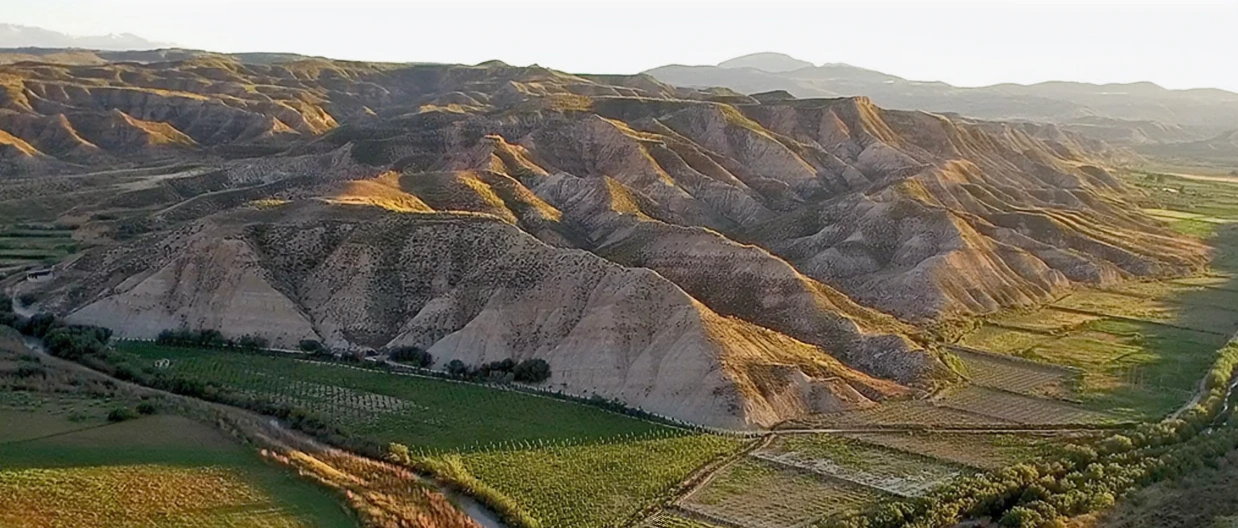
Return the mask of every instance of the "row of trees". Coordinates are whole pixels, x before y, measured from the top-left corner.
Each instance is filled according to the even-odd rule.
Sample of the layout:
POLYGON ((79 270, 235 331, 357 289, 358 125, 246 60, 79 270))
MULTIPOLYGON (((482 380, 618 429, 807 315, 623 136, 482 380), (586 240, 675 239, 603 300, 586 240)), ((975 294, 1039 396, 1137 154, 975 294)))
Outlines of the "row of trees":
POLYGON ((509 358, 500 361, 490 362, 477 367, 469 366, 457 359, 449 362, 446 366, 447 373, 456 378, 474 381, 508 383, 512 381, 526 383, 539 383, 548 379, 551 375, 549 364, 543 359, 530 359, 518 362, 513 359, 509 358))
POLYGON ((415 346, 407 346, 390 349, 387 352, 389 360, 396 361, 420 368, 430 368, 434 363, 434 358, 430 353, 415 346))
POLYGON ((1068 445, 1057 459, 1033 464, 1023 464, 959 480, 916 500, 880 504, 870 511, 824 522, 823 526, 835 528, 893 528, 900 527, 933 528, 952 526, 964 520, 989 517, 1008 527, 1035 528, 1064 526, 1064 519, 1108 508, 1125 494, 1150 484, 1183 476, 1210 464, 1238 447, 1238 429, 1231 419, 1234 411, 1226 409, 1225 400, 1238 363, 1238 344, 1231 343, 1223 350, 1205 381, 1206 397, 1180 419, 1141 425, 1128 433, 1112 435, 1102 441, 1087 445, 1068 445))
POLYGON ((234 339, 225 337, 219 330, 211 329, 190 330, 185 328, 173 330, 165 330, 159 333, 155 341, 158 345, 170 346, 204 347, 209 348, 236 348, 248 350, 263 350, 269 348, 269 340, 263 337, 255 335, 245 335, 234 339))

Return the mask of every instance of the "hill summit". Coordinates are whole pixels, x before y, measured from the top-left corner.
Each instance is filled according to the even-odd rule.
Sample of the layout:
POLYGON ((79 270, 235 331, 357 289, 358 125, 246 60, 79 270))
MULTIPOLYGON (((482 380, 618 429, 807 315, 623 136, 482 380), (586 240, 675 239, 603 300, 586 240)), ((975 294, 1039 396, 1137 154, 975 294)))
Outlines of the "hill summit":
POLYGON ((738 57, 719 63, 721 68, 750 68, 773 73, 787 72, 811 67, 815 64, 780 53, 770 52, 761 52, 738 57))

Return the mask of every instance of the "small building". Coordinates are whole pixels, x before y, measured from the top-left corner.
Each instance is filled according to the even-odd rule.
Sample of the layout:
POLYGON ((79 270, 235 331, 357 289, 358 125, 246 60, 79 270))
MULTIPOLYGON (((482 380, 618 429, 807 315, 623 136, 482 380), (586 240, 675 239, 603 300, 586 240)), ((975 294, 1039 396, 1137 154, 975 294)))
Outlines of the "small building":
POLYGON ((46 268, 27 271, 25 277, 27 281, 34 282, 42 282, 52 279, 55 269, 53 267, 46 268))

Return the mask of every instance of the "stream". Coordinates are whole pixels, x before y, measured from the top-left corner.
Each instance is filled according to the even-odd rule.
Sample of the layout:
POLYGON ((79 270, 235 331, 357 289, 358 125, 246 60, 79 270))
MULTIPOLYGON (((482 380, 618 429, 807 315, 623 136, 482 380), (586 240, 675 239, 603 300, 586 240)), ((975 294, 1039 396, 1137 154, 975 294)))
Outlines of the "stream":
POLYGON ((1235 388, 1238 388, 1238 375, 1228 385, 1222 408, 1214 421, 1204 433, 1209 434, 1217 428, 1225 424, 1230 418, 1229 413, 1234 395, 1235 388))

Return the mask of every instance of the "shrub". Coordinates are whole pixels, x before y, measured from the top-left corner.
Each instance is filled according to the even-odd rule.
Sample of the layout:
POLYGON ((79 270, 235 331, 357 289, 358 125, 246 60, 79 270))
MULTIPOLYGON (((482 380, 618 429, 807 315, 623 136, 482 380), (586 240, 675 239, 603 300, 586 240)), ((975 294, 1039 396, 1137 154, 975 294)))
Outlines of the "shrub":
POLYGON ((143 402, 136 406, 137 412, 142 415, 154 415, 157 409, 156 409, 155 405, 149 402, 143 402))
POLYGON ((304 339, 299 342, 298 347, 301 351, 307 352, 313 354, 324 354, 329 352, 325 346, 320 341, 313 339, 304 339))
POLYGON ((413 366, 424 368, 428 368, 432 366, 434 361, 432 355, 428 352, 414 346, 408 346, 404 347, 400 347, 387 351, 391 360, 409 364, 413 366))
POLYGON ((1017 506, 1007 511, 1000 519, 999 524, 1004 527, 1017 528, 1037 528, 1046 521, 1041 514, 1032 509, 1020 506, 1017 506))
POLYGON ((20 365, 15 373, 18 378, 27 378, 36 377, 47 378, 47 371, 40 366, 34 365, 20 365))
POLYGON ((19 296, 18 300, 21 306, 26 307, 31 306, 37 302, 38 298, 37 294, 31 293, 26 293, 19 296))
POLYGON ((259 336, 246 334, 248 335, 241 336, 237 342, 237 345, 241 348, 249 350, 262 350, 269 347, 269 342, 266 338, 259 336))
POLYGON ((107 416, 107 421, 115 423, 137 418, 138 416, 134 411, 126 407, 121 407, 111 410, 107 416))

